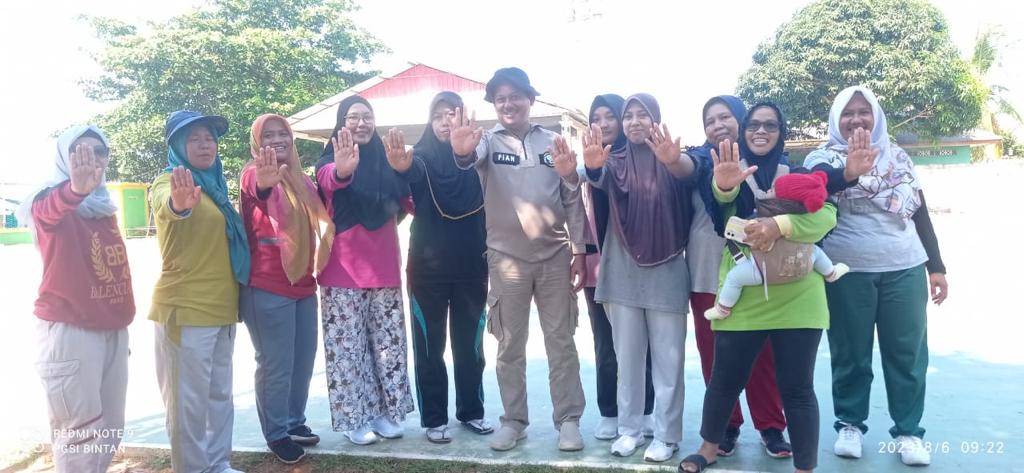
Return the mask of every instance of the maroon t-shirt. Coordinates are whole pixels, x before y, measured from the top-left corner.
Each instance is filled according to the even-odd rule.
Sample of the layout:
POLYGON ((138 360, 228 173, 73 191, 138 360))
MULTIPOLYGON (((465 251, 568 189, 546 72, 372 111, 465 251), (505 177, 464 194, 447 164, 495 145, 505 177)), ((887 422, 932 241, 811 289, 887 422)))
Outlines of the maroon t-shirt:
POLYGON ((34 312, 40 319, 71 324, 82 328, 112 330, 127 327, 135 316, 135 307, 131 277, 124 243, 115 216, 86 220, 75 211, 84 198, 71 192, 70 182, 66 181, 38 196, 32 206, 35 234, 43 261, 43 275, 34 312))
MULTIPOLYGON (((316 294, 317 283, 312 274, 313 257, 307 274, 293 285, 288 279, 282 263, 277 234, 271 222, 268 210, 268 199, 259 199, 254 167, 248 167, 241 173, 240 201, 243 219, 250 248, 251 262, 250 286, 292 299, 301 299, 316 294)), ((280 184, 269 192, 283 192, 278 188, 280 184)), ((311 239, 310 248, 314 248, 315 243, 311 239)))

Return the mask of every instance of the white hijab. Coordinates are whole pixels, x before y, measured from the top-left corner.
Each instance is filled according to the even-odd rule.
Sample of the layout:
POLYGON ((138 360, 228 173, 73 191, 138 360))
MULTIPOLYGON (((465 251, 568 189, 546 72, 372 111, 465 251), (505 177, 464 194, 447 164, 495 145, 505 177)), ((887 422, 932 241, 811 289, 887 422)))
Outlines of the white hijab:
POLYGON ((828 126, 829 142, 821 147, 833 152, 820 154, 804 165, 810 167, 825 161, 834 167, 845 166, 848 149, 847 140, 842 136, 839 124, 841 114, 855 94, 860 93, 871 106, 874 118, 874 125, 871 131, 871 146, 880 151, 871 170, 859 178, 858 184, 843 191, 839 195, 847 199, 867 198, 881 209, 895 214, 905 219, 911 218, 921 204, 920 193, 920 183, 914 170, 912 161, 906 152, 891 142, 888 133, 886 116, 873 92, 864 86, 853 86, 840 91, 835 98, 831 107, 828 126))
MULTIPOLYGON (((32 215, 32 206, 37 197, 43 192, 70 179, 70 154, 69 149, 74 142, 87 132, 95 133, 105 146, 109 146, 107 138, 98 127, 91 125, 72 127, 61 134, 58 138, 55 165, 50 178, 43 184, 32 191, 21 203, 16 214, 18 222, 33 228, 32 215)), ((100 184, 78 205, 76 212, 82 217, 88 219, 95 219, 108 217, 113 215, 118 210, 105 186, 105 176, 100 184)))

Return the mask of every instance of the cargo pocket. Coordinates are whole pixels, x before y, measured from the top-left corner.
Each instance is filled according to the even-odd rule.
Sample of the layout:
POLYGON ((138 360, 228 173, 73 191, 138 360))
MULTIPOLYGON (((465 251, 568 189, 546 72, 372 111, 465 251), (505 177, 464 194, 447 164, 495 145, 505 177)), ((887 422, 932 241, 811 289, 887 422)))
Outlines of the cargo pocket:
POLYGON ((570 333, 575 336, 578 326, 579 312, 578 299, 577 293, 570 289, 570 307, 569 311, 570 319, 569 321, 570 325, 570 333))
POLYGON ((79 360, 70 360, 66 361, 46 362, 36 363, 37 371, 43 382, 47 397, 51 419, 66 421, 71 419, 73 415, 71 405, 75 401, 77 377, 79 366, 79 360))
POLYGON ((496 291, 493 287, 489 292, 487 298, 487 314, 488 318, 487 323, 487 331, 491 334, 500 342, 502 339, 502 330, 500 312, 500 298, 496 291))

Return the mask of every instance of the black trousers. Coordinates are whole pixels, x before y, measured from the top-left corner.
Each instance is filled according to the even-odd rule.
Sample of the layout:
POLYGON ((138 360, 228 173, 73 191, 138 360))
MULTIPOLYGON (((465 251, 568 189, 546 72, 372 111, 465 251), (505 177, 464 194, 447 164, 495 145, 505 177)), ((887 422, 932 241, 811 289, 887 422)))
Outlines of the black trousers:
POLYGON ((754 331, 716 331, 714 361, 711 377, 705 394, 701 430, 701 435, 705 441, 717 444, 723 440, 729 419, 740 394, 749 379, 753 364, 766 339, 770 339, 775 361, 776 377, 787 420, 793 452, 794 466, 798 469, 811 469, 816 468, 820 426, 818 401, 814 392, 813 379, 816 356, 822 333, 822 329, 781 329, 754 331))
POLYGON ((421 415, 421 426, 428 428, 446 425, 448 421, 448 375, 444 355, 447 338, 451 337, 456 400, 456 417, 460 422, 484 418, 482 378, 485 362, 482 347, 482 336, 485 326, 485 307, 488 279, 454 282, 421 282, 411 278, 409 283, 416 392, 421 415))
MULTIPOLYGON (((597 393, 597 399, 600 415, 604 417, 617 417, 617 361, 612 338, 612 330, 603 305, 594 301, 595 288, 584 288, 594 339, 597 393)), ((648 348, 646 370, 645 415, 649 415, 653 412, 654 402, 654 391, 652 379, 650 352, 648 348)))

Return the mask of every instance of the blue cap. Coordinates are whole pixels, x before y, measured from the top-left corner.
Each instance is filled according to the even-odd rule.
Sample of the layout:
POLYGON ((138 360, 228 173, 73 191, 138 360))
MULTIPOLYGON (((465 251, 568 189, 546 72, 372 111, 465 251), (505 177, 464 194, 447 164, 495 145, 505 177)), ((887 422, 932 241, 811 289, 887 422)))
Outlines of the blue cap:
POLYGON ((169 143, 171 137, 179 131, 194 123, 202 122, 211 129, 218 139, 228 131, 228 122, 224 117, 213 115, 204 115, 198 112, 186 110, 180 110, 171 113, 168 117, 165 126, 165 140, 169 143))

